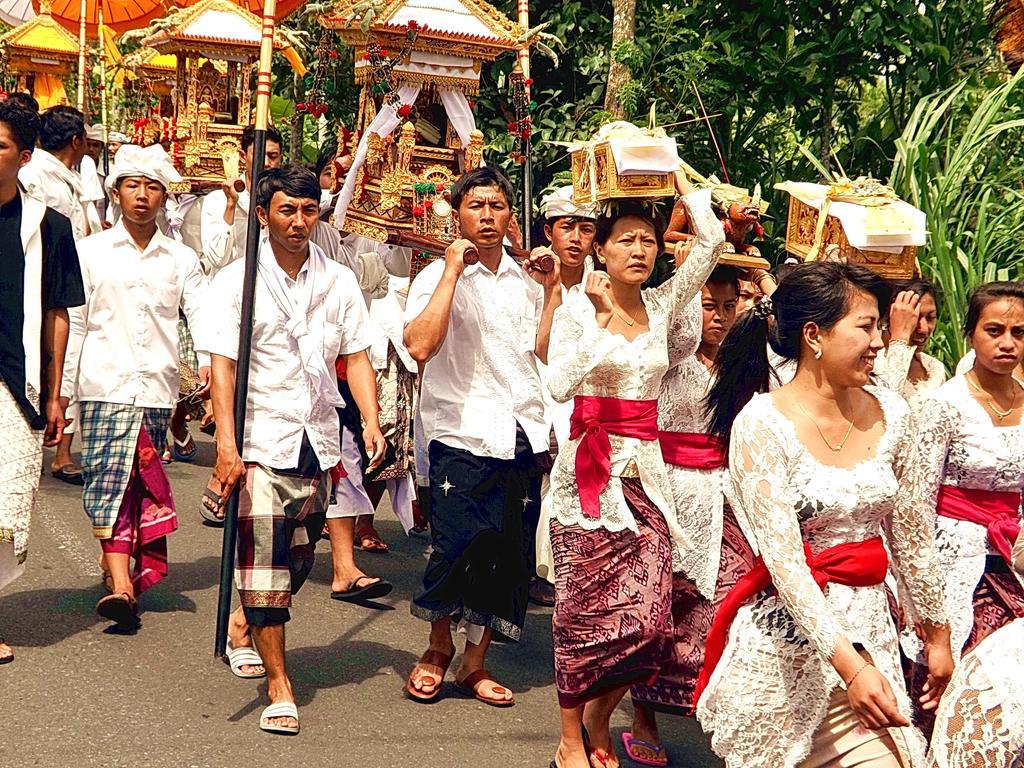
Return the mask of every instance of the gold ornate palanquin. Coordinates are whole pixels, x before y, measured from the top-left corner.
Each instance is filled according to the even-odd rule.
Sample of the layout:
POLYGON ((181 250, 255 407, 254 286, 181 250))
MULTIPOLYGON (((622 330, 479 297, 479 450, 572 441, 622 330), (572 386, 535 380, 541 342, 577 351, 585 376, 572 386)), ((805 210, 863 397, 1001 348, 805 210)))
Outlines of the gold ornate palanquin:
POLYGON ((41 8, 41 13, 33 19, 10 30, 0 38, 0 44, 6 49, 9 74, 18 77, 18 89, 35 93, 35 78, 41 74, 62 80, 76 70, 79 52, 78 40, 53 19, 48 12, 48 7, 44 4, 41 8))
MULTIPOLYGON (((202 184, 219 183, 225 179, 225 160, 239 153, 241 132, 251 122, 252 78, 259 52, 262 24, 259 18, 229 0, 202 0, 197 4, 176 13, 171 23, 162 22, 156 30, 141 42, 161 54, 174 54, 177 60, 174 117, 164 119, 160 138, 170 143, 172 158, 185 180, 202 184)), ((275 40, 275 48, 282 48, 280 40, 275 40)))
MULTIPOLYGON (((851 246, 841 223, 836 216, 828 215, 823 227, 821 242, 821 257, 835 258, 868 267, 887 279, 909 278, 916 273, 916 248, 910 244, 897 253, 861 249, 851 246)), ((785 249, 805 261, 813 250, 820 210, 791 195, 788 216, 785 249)))
POLYGON ((367 151, 364 166, 355 169, 355 193, 346 211, 344 230, 383 242, 392 234, 413 233, 445 241, 455 238, 454 222, 445 193, 461 174, 482 164, 484 137, 478 129, 471 132, 468 146, 463 146, 443 106, 439 91, 447 88, 470 98, 478 93, 482 63, 519 48, 525 31, 484 0, 387 0, 377 3, 372 21, 365 32, 353 11, 368 6, 363 0, 340 0, 322 18, 323 25, 337 30, 344 41, 355 49, 355 75, 362 88, 356 127, 348 147, 339 147, 339 155, 355 154, 364 135, 367 151), (394 66, 393 89, 409 83, 422 86, 411 115, 389 137, 366 131, 386 102, 387 94, 375 93, 372 66, 365 54, 371 45, 381 45, 392 58, 404 50, 409 54, 394 66), (418 25, 416 40, 409 42, 409 21, 418 25))
POLYGON ((573 194, 575 202, 583 205, 609 200, 638 197, 671 197, 675 192, 673 176, 669 173, 657 173, 626 175, 618 173, 609 142, 600 142, 590 147, 571 152, 574 189, 573 194))

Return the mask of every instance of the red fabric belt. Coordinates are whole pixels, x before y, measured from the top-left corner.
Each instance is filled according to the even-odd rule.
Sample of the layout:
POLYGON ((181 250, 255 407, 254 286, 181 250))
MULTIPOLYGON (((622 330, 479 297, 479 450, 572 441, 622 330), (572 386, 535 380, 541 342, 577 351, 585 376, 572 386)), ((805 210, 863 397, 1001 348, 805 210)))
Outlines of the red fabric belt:
POLYGON ((659 437, 663 459, 668 464, 681 467, 706 470, 724 468, 728 466, 728 458, 722 442, 717 436, 700 433, 661 431, 659 437))
MULTIPOLYGON (((852 586, 870 586, 883 583, 887 573, 888 557, 881 537, 874 537, 863 541, 840 544, 814 555, 805 541, 804 546, 806 562, 817 585, 823 590, 831 582, 852 586)), ((736 583, 718 608, 706 643, 704 664, 696 684, 693 700, 695 707, 724 651, 729 629, 742 605, 760 592, 772 585, 771 576, 762 559, 758 556, 751 570, 736 583)))
POLYGON ((1011 551, 1014 543, 1020 532, 1019 511, 1022 493, 1010 491, 1006 492, 959 488, 943 484, 939 490, 937 501, 937 514, 947 518, 975 523, 986 527, 990 543, 1003 557, 1008 564, 1012 562, 1011 551))
POLYGON ((658 438, 657 421, 657 400, 640 401, 591 396, 576 396, 570 423, 570 439, 580 439, 575 461, 575 466, 582 509, 586 516, 593 519, 600 518, 600 495, 610 480, 611 450, 609 434, 644 440, 654 440, 658 438))

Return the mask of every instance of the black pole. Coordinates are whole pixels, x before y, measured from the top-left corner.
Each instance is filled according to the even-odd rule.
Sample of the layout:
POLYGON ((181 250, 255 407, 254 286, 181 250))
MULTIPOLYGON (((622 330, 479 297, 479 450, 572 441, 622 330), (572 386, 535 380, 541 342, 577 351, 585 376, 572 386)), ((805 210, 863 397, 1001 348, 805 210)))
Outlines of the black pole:
MULTIPOLYGON (((254 294, 258 263, 258 249, 261 232, 256 214, 255 185, 264 168, 266 141, 266 128, 255 130, 252 161, 243 289, 241 302, 240 335, 236 366, 234 412, 236 448, 241 456, 244 441, 253 323, 254 294)), ((215 643, 215 657, 222 657, 226 650, 227 632, 232 600, 232 591, 237 524, 238 492, 237 485, 225 507, 215 643)))

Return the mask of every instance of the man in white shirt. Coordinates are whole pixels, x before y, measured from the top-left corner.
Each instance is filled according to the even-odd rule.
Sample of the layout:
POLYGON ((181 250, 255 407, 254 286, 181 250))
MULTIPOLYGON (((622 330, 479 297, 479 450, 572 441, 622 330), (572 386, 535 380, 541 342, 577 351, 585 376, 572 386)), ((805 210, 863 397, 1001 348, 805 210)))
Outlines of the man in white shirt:
POLYGON ((407 680, 406 693, 416 701, 435 701, 454 652, 450 619, 460 617, 467 630, 467 644, 456 682, 483 703, 506 708, 514 703, 512 692, 495 682, 484 669, 484 659, 494 630, 517 642, 524 622, 529 580, 533 570, 533 531, 538 520, 541 476, 550 465, 549 436, 537 359, 545 360, 552 316, 561 299, 557 258, 548 248, 537 249, 522 267, 504 251, 503 240, 511 215, 512 186, 499 170, 483 167, 464 174, 451 190, 463 238, 450 245, 443 259, 429 264, 413 280, 406 308, 405 343, 422 371, 420 410, 421 438, 428 445, 432 552, 411 609, 414 616, 431 622, 429 647, 407 680), (549 273, 539 270, 544 257, 555 262, 549 273))
MULTIPOLYGON (((201 310, 208 288, 194 251, 160 233, 156 221, 170 183, 182 180, 162 146, 122 148, 108 178, 109 191, 123 213, 116 226, 78 242, 86 304, 70 311, 71 329, 63 395, 76 391, 80 402, 85 484, 83 503, 102 548, 105 580, 111 593, 97 604, 97 613, 127 630, 137 626, 137 598, 167 574, 167 536, 178 528, 170 488, 160 460, 178 388, 178 311, 182 307, 198 340, 205 326, 201 310)), ((208 382, 208 363, 198 374, 208 382)))
POLYGON ((383 459, 386 446, 378 424, 375 374, 366 351, 370 344, 366 307, 351 270, 331 261, 309 238, 318 216, 319 189, 316 176, 308 169, 292 166, 267 171, 257 183, 255 198, 260 224, 267 229, 260 246, 254 310, 244 443, 240 456, 235 445, 234 403, 244 261, 235 261, 217 274, 212 287, 213 306, 219 308, 215 332, 206 348, 212 355, 214 408, 217 421, 217 457, 211 489, 224 500, 239 481, 238 545, 235 578, 242 606, 232 614, 228 635, 228 658, 233 673, 241 677, 267 677, 270 705, 261 714, 260 729, 276 733, 298 733, 299 719, 285 665, 285 628, 293 595, 299 590, 313 567, 315 546, 322 533, 330 487, 329 471, 340 462, 339 394, 333 365, 340 356, 346 361, 349 385, 365 425, 362 436, 373 467, 383 459))
MULTIPOLYGON (((55 106, 41 114, 39 129, 39 145, 33 154, 31 161, 19 171, 19 180, 28 195, 41 201, 70 220, 75 240, 80 240, 90 233, 87 201, 84 194, 81 176, 77 170, 87 150, 85 123, 81 112, 69 106, 55 106)), ((67 415, 71 422, 57 447, 51 466, 51 474, 58 479, 76 485, 83 485, 82 469, 74 462, 71 453, 72 440, 78 425, 77 399, 73 398, 67 415)))

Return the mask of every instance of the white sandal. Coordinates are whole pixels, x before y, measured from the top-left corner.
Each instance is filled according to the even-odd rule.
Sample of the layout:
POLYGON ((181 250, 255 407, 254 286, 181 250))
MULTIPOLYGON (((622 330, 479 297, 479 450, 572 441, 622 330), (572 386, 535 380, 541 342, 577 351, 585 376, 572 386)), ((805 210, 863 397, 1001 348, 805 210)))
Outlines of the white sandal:
POLYGON ((250 646, 246 647, 232 648, 228 643, 227 650, 227 660, 232 673, 237 677, 244 679, 253 679, 264 678, 266 675, 265 668, 263 673, 246 673, 242 672, 242 667, 247 666, 263 666, 263 660, 255 649, 250 646))
POLYGON ((298 734, 300 729, 298 723, 298 711, 294 702, 279 702, 270 705, 261 712, 260 729, 266 732, 285 735, 294 735, 298 734), (274 725, 269 725, 268 720, 277 718, 294 718, 297 724, 293 727, 274 725))

